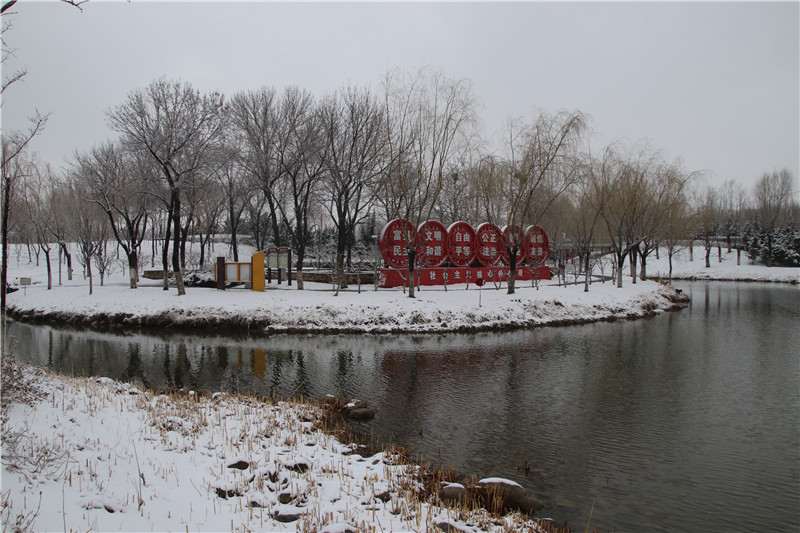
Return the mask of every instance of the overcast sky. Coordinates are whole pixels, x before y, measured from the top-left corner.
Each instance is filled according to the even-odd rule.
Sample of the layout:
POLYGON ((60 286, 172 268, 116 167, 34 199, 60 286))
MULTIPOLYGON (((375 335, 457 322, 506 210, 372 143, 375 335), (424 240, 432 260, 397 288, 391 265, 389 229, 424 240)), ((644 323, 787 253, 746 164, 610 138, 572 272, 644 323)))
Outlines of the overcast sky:
POLYGON ((14 7, 13 28, 3 37, 16 56, 2 69, 27 68, 27 76, 4 93, 2 131, 22 128, 33 111, 53 112, 44 134, 37 138, 33 147, 58 168, 77 150, 85 150, 113 136, 106 124, 105 111, 123 102, 128 92, 161 76, 188 81, 202 91, 219 90, 227 95, 264 86, 300 85, 319 97, 350 83, 379 90, 381 77, 391 67, 413 70, 428 64, 454 78, 468 78, 483 104, 481 112, 488 138, 510 117, 531 116, 532 108, 581 110, 591 116, 593 151, 616 139, 647 140, 669 160, 682 156, 686 170, 707 170, 712 186, 733 178, 749 188, 762 173, 786 167, 800 177, 800 2, 772 3, 244 3, 158 2, 102 3, 92 0, 80 11, 62 3, 21 0, 14 7))

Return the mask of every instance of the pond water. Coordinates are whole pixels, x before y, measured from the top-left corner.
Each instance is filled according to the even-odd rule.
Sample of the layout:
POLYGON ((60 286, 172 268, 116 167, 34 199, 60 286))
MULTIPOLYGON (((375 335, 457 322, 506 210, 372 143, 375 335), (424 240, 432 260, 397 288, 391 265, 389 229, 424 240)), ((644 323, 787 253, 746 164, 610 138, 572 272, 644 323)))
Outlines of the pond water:
POLYGON ((451 464, 466 475, 507 477, 516 480, 547 504, 541 515, 568 522, 576 531, 592 528, 620 531, 800 531, 800 287, 754 283, 679 283, 692 299, 690 308, 641 320, 495 333, 428 335, 327 335, 225 336, 130 332, 108 333, 11 323, 7 332, 16 339, 16 358, 74 375, 99 375, 140 382, 157 390, 168 387, 252 392, 319 399, 326 394, 364 399, 378 411, 375 420, 358 426, 381 442, 395 441, 431 461, 451 464), (528 474, 522 468, 526 458, 532 465, 528 474))

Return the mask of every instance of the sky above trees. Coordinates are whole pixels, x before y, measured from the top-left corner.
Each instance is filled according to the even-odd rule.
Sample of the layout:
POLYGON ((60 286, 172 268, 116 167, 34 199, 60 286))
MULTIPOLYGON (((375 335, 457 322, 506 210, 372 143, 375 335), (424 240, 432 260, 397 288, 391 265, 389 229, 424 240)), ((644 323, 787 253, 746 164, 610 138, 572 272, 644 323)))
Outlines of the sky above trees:
POLYGON ((28 76, 3 94, 2 130, 22 128, 34 111, 53 112, 46 129, 32 147, 57 168, 76 150, 85 150, 116 135, 106 125, 106 110, 123 102, 127 94, 161 76, 188 81, 203 91, 220 91, 229 96, 239 90, 297 85, 320 97, 348 84, 378 88, 383 75, 393 67, 415 70, 426 63, 455 79, 468 78, 484 106, 480 111, 487 139, 511 117, 530 117, 534 106, 553 112, 562 109, 579 110, 591 116, 591 144, 599 150, 614 139, 648 140, 669 159, 682 155, 686 169, 705 170, 713 186, 732 179, 750 188, 763 173, 784 167, 799 176, 800 108, 798 102, 800 71, 800 3, 380 3, 324 3, 88 2, 82 11, 62 3, 22 1, 14 5, 13 28, 3 36, 15 54, 3 69, 27 68, 28 76))

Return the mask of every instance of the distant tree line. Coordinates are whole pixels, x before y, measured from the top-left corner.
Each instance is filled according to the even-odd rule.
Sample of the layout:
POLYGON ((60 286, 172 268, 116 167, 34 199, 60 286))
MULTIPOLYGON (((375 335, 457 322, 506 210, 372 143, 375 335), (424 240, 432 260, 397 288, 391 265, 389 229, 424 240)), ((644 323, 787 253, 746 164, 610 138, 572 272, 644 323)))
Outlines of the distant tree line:
MULTIPOLYGON (((372 257, 375 238, 385 221, 403 217, 418 226, 425 220, 483 222, 520 228, 538 224, 549 230, 555 261, 563 261, 563 249, 575 254, 588 291, 590 274, 603 258, 613 257, 612 272, 620 287, 626 262, 633 282, 647 277, 647 261, 653 254, 668 253, 670 260, 679 249, 697 241, 705 243, 707 266, 713 247, 735 249, 769 265, 798 265, 798 207, 793 177, 786 169, 765 174, 751 192, 732 180, 717 188, 706 187, 701 173, 684 170, 680 159, 669 161, 647 144, 614 142, 600 150, 588 151, 589 117, 578 111, 533 111, 529 117, 509 120, 496 139, 482 139, 478 100, 469 81, 450 78, 443 73, 425 67, 414 73, 395 69, 384 76, 379 90, 349 86, 318 98, 300 87, 250 89, 230 96, 200 92, 189 83, 162 78, 129 93, 125 101, 107 111, 107 124, 115 137, 99 145, 75 152, 66 171, 57 173, 31 150, 31 140, 47 121, 41 116, 29 132, 2 132, 3 233, 13 242, 25 243, 50 265, 53 252, 60 255, 72 276, 72 243, 77 243, 77 259, 91 279, 93 266, 102 281, 112 262, 107 242, 115 240, 126 259, 131 288, 136 288, 144 256, 164 271, 164 290, 168 288, 167 272, 173 272, 179 294, 184 294, 184 272, 209 265, 210 245, 216 235, 225 235, 235 261, 243 239, 258 250, 273 245, 293 248, 299 290, 303 288, 303 269, 310 263, 334 265, 340 272, 353 266, 354 255, 372 257), (187 242, 198 250, 189 254, 187 242)), ((513 262, 521 243, 513 236, 506 245, 513 262)), ((409 245, 410 270, 414 268, 414 247, 409 245)), ((512 294, 516 283, 512 275, 507 287, 512 294)), ((4 278, 8 251, 3 249, 4 278)))

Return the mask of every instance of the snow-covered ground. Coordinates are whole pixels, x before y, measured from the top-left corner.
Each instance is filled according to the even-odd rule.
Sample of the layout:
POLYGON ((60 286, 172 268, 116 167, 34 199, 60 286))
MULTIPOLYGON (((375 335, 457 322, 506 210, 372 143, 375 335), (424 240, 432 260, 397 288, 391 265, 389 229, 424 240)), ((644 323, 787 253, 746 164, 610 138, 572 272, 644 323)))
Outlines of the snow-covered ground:
POLYGON ((540 531, 536 525, 516 512, 499 519, 481 510, 459 510, 442 506, 435 497, 421 502, 415 470, 390 451, 362 457, 356 445, 344 445, 319 428, 320 410, 306 405, 282 402, 274 404, 216 393, 213 397, 199 397, 194 394, 158 395, 104 378, 78 379, 48 376, 40 369, 25 370, 29 400, 12 402, 3 419, 2 522, 4 531, 143 531, 315 531, 333 533, 364 531, 432 531, 438 527, 447 531, 540 531))
MULTIPOLYGON (((753 264, 744 251, 741 254, 741 264, 737 264, 737 253, 735 249, 730 252, 723 246, 720 253, 716 247, 712 248, 709 269, 705 265, 705 247, 695 245, 693 261, 688 249, 680 250, 673 259, 673 279, 764 281, 771 282, 800 283, 800 268, 778 267, 768 267, 761 263, 753 264)), ((655 278, 659 277, 666 278, 669 272, 669 266, 666 254, 662 249, 659 259, 655 259, 655 253, 648 259, 647 268, 648 277, 655 278)))
POLYGON ((175 289, 164 291, 160 281, 142 279, 139 290, 131 290, 126 276, 118 265, 101 287, 95 274, 93 294, 89 294, 87 281, 78 269, 70 282, 63 270, 59 286, 57 268, 54 264, 54 287, 47 291, 45 265, 30 264, 24 251, 18 265, 12 256, 9 279, 17 287, 21 277, 29 277, 33 284, 7 296, 11 315, 47 317, 60 321, 74 321, 101 326, 113 322, 131 325, 246 328, 267 332, 287 331, 412 332, 457 331, 572 323, 645 316, 674 306, 675 291, 653 281, 633 283, 627 277, 621 290, 610 282, 593 284, 589 292, 584 292, 582 283, 559 287, 555 280, 541 282, 538 290, 528 282, 518 282, 516 295, 507 295, 505 283, 499 289, 491 282, 479 290, 475 285, 451 285, 446 292, 442 287, 422 287, 411 300, 401 289, 374 289, 371 285, 362 287, 360 294, 355 287, 335 294, 329 284, 306 282, 304 291, 296 291, 296 285, 271 283, 263 293, 238 288, 222 291, 209 288, 187 288, 187 294, 179 297, 175 289))

